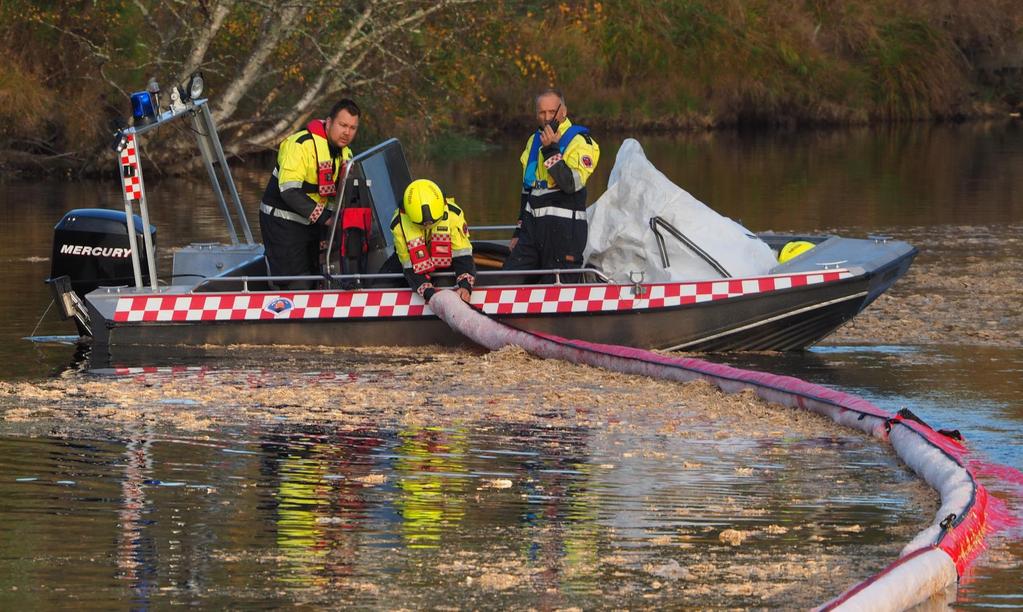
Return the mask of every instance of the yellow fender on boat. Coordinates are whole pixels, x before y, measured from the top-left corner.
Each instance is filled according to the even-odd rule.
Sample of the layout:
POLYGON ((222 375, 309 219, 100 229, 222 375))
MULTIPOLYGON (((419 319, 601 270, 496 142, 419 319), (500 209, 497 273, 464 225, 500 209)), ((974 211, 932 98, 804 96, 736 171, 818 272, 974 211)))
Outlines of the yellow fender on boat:
POLYGON ((779 263, 784 263, 805 252, 811 249, 815 246, 813 243, 806 241, 793 241, 785 244, 780 251, 778 258, 779 263))

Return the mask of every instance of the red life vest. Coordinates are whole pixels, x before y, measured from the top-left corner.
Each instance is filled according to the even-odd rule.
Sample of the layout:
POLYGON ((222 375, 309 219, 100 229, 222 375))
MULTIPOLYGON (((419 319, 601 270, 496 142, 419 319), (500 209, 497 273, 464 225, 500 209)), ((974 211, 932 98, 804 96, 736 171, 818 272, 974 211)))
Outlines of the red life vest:
POLYGON ((436 269, 449 268, 452 263, 452 243, 450 231, 445 220, 443 226, 435 226, 432 230, 429 241, 431 255, 436 269))
POLYGON ((446 218, 429 229, 429 235, 418 226, 412 227, 402 224, 407 240, 406 244, 414 274, 428 274, 436 270, 450 267, 452 263, 452 240, 446 218), (409 230, 418 230, 418 235, 408 239, 409 230))
POLYGON ((419 236, 408 241, 407 245, 410 259, 414 273, 424 275, 434 271, 436 267, 431 256, 430 257, 428 246, 423 236, 419 236))

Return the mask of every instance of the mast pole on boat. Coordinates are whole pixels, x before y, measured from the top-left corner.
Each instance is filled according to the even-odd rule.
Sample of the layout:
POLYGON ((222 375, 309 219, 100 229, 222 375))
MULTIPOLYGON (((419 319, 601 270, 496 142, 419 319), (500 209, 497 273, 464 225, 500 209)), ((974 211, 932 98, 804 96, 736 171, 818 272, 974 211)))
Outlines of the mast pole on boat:
POLYGON ((140 159, 140 143, 138 131, 133 127, 123 131, 118 147, 119 174, 122 180, 127 229, 135 283, 135 287, 139 289, 143 288, 140 257, 134 221, 134 205, 137 201, 143 224, 143 238, 147 259, 147 265, 152 289, 157 290, 157 280, 153 245, 149 230, 150 226, 140 159))
POLYGON ((236 245, 240 242, 238 234, 230 214, 213 162, 217 162, 230 195, 247 244, 254 244, 253 236, 229 168, 207 100, 196 100, 195 104, 199 112, 193 114, 193 123, 196 129, 196 136, 208 174, 229 230, 232 244, 236 245))
MULTIPOLYGON (((229 211, 217 173, 213 165, 214 156, 208 135, 209 129, 200 118, 203 112, 192 114, 192 121, 198 147, 212 188, 222 215, 225 221, 232 245, 239 245, 238 234, 229 211)), ((203 104, 201 108, 205 109, 207 105, 203 104)))

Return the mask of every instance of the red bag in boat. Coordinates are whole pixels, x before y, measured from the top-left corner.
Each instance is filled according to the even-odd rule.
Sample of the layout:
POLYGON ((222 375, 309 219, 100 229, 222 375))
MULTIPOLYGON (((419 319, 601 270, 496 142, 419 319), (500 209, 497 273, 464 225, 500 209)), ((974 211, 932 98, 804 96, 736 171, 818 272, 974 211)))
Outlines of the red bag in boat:
POLYGON ((372 210, 367 207, 349 207, 342 210, 342 230, 341 253, 342 257, 356 257, 368 252, 368 239, 372 222, 372 210), (361 237, 357 231, 350 230, 361 230, 361 237))

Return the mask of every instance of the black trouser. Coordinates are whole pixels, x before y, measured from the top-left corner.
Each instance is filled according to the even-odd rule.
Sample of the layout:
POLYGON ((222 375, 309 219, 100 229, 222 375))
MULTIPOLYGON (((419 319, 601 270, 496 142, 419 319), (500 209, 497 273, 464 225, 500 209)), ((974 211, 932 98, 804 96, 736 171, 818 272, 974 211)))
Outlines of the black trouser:
MULTIPOLYGON (((571 219, 550 215, 535 217, 528 213, 523 216, 517 244, 504 263, 503 270, 564 269, 581 268, 583 261, 583 251, 586 245, 588 225, 585 219, 571 219)), ((527 283, 552 282, 553 276, 530 275, 519 279, 508 279, 508 283, 512 281, 527 283)))
MULTIPOLYGON (((260 228, 270 275, 283 276, 319 275, 319 248, 321 229, 317 224, 306 225, 273 216, 260 211, 260 228)), ((297 290, 309 289, 315 287, 315 281, 304 281, 296 280, 270 283, 271 288, 297 290)))

